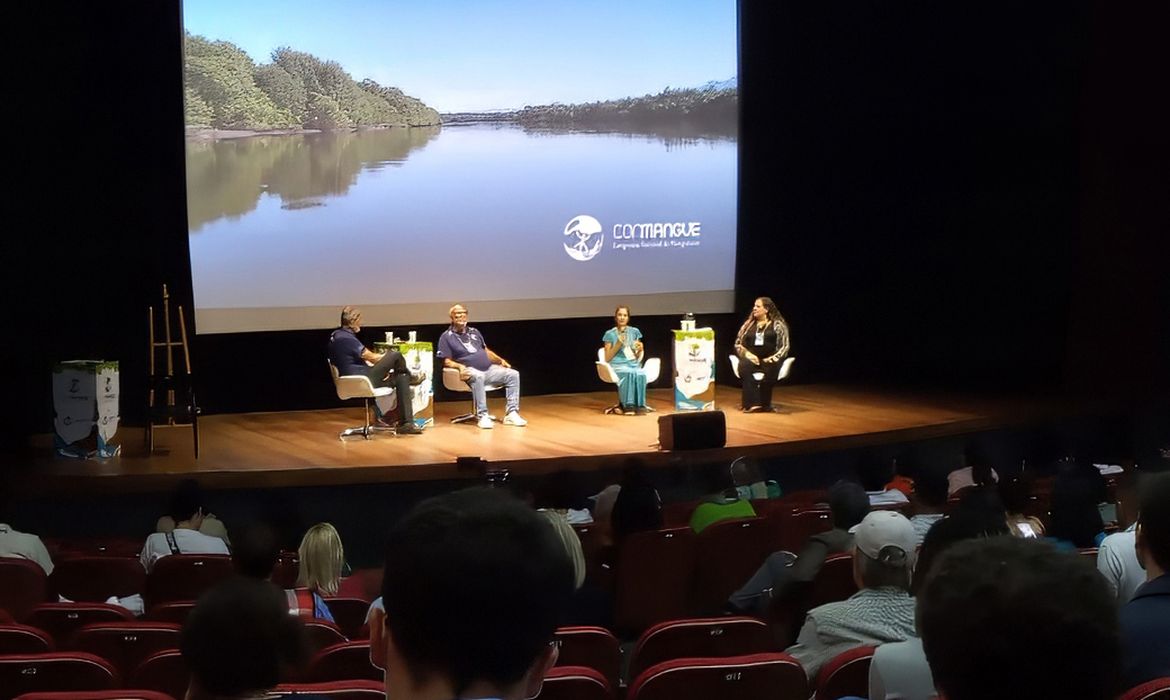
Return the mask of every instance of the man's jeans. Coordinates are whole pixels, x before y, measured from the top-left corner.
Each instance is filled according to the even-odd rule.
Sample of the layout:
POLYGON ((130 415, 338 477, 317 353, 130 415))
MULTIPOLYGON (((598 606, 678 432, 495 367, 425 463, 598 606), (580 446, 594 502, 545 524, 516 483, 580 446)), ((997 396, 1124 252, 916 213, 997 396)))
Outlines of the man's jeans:
POLYGON ((487 408, 486 389, 488 385, 501 385, 505 386, 506 404, 506 413, 518 411, 519 399, 520 375, 515 369, 505 368, 501 365, 493 364, 486 372, 471 367, 467 368, 470 376, 467 382, 472 392, 476 416, 481 417, 488 414, 487 408))

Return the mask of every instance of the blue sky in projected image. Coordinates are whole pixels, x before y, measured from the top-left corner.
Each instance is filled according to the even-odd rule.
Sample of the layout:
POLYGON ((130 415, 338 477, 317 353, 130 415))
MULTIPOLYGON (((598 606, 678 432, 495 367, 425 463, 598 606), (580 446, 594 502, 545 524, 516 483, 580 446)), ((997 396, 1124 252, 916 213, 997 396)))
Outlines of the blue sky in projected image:
POLYGON ((397 87, 441 111, 504 109, 557 102, 576 103, 656 93, 667 87, 692 87, 736 77, 736 0, 379 0, 317 1, 282 0, 183 0, 184 25, 190 33, 237 44, 259 63, 268 63, 272 50, 282 45, 340 63, 357 81, 369 77, 382 84, 397 87))

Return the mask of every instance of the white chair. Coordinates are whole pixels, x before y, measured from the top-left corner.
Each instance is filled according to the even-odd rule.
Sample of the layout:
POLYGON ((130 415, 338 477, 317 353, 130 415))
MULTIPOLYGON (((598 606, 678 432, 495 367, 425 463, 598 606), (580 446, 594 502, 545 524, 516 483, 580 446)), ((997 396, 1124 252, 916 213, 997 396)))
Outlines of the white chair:
POLYGON ((375 387, 366 375, 353 375, 341 376, 333 363, 329 361, 329 367, 338 397, 343 400, 358 398, 364 399, 365 417, 364 426, 347 428, 339 434, 340 439, 357 435, 361 435, 364 439, 369 439, 372 432, 394 432, 392 428, 386 428, 371 424, 370 416, 372 399, 390 395, 394 393, 394 389, 390 387, 375 387))
MULTIPOLYGON (((617 373, 605 359, 605 347, 598 349, 597 359, 595 363, 598 376, 602 381, 616 385, 619 380, 617 373)), ((643 368, 646 374, 647 386, 658 379, 661 369, 661 360, 657 358, 647 358, 644 363, 643 368)), ((612 414, 621 411, 621 406, 620 402, 604 409, 604 414, 612 414)), ((655 410, 647 406, 648 411, 655 410)))
MULTIPOLYGON (((467 382, 460 377, 460 370, 444 366, 443 371, 443 384, 446 389, 453 392, 470 393, 472 389, 467 382)), ((475 412, 474 399, 471 412, 459 415, 450 419, 450 423, 457 424, 476 420, 477 416, 475 412)), ((504 388, 504 384, 486 384, 485 391, 490 392, 504 388)), ((494 422, 500 422, 497 417, 489 414, 489 418, 494 422)))
MULTIPOLYGON (((789 375, 795 358, 792 355, 784 360, 780 368, 777 381, 784 379, 789 375)), ((733 372, 736 378, 740 378, 739 366, 740 360, 737 355, 731 354, 729 358, 733 372)), ((762 378, 762 373, 753 373, 761 375, 757 380, 762 378)))

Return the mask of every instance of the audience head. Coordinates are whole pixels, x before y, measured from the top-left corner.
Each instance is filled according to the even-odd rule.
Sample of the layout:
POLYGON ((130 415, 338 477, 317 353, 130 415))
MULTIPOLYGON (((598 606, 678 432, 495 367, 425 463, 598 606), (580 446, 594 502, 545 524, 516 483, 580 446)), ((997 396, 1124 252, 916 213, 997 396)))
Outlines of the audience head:
POLYGON ((626 536, 637 532, 658 530, 662 527, 662 508, 660 496, 641 465, 631 465, 625 470, 620 489, 614 502, 611 518, 612 531, 615 539, 619 541, 626 536))
POLYGON ((360 309, 354 306, 346 306, 342 308, 340 318, 340 326, 352 330, 356 332, 360 330, 360 323, 362 316, 360 309))
POLYGON ((956 512, 969 512, 1006 521, 1006 510, 995 485, 977 485, 962 490, 956 512))
POLYGON ((948 495, 948 481, 946 473, 942 469, 929 467, 918 469, 914 484, 914 500, 920 506, 940 510, 946 506, 948 495))
POLYGON ((910 574, 913 568, 916 555, 917 537, 909 520, 899 513, 892 511, 874 511, 867 514, 854 531, 854 576, 859 588, 897 587, 908 591, 910 586, 910 574))
POLYGON ((269 523, 257 522, 246 527, 241 535, 236 538, 232 551, 232 559, 236 570, 240 575, 259 580, 267 580, 271 577, 280 553, 279 535, 269 523))
POLYGON ((1151 481, 1153 475, 1136 469, 1131 469, 1123 473, 1118 483, 1116 491, 1118 525, 1123 529, 1137 521, 1140 513, 1140 506, 1144 493, 1151 481))
POLYGON ((317 592, 322 595, 336 595, 340 582, 344 560, 344 551, 339 533, 330 523, 318 523, 310 528, 305 534, 298 549, 300 563, 297 581, 298 587, 304 587, 317 592))
POLYGON ((1024 477, 1014 475, 1000 480, 997 486, 999 495, 1007 514, 1020 515, 1026 511, 1031 493, 1031 485, 1024 477))
POLYGON ((581 510, 587 508, 587 502, 580 472, 564 469, 545 475, 537 484, 534 495, 534 505, 538 508, 546 508, 560 510, 581 510))
POLYGON ((870 501, 863 487, 853 481, 838 481, 828 490, 828 502, 833 518, 833 526, 837 529, 848 530, 861 522, 870 511, 870 501))
POLYGON ((176 526, 186 520, 193 528, 197 530, 203 519, 203 495, 198 482, 194 479, 184 479, 178 485, 172 495, 168 514, 174 519, 176 526))
POLYGON ((1053 486, 1050 504, 1051 519, 1046 531, 1048 536, 1070 542, 1077 548, 1088 548, 1096 545, 1096 538, 1105 528, 1098 508, 1097 489, 1093 481, 1074 475, 1065 475, 1057 478, 1053 486))
POLYGON ((1112 700, 1118 690, 1120 647, 1115 598, 1104 578, 1082 557, 1060 551, 1041 541, 1006 536, 957 542, 936 561, 917 600, 918 627, 935 684, 948 700, 970 700, 990 698, 1082 698, 1088 700, 1112 700))
POLYGON ((1170 571, 1170 474, 1160 474, 1147 478, 1148 483, 1143 486, 1143 493, 1135 538, 1138 557, 1146 571, 1148 579, 1153 579, 1170 571))
POLYGON ((737 458, 731 463, 729 470, 732 481, 735 486, 747 486, 764 480, 763 474, 758 464, 753 458, 742 456, 737 458))
POLYGON ((893 463, 883 459, 876 454, 866 453, 860 458, 856 467, 856 472, 862 486, 868 492, 877 492, 884 491, 887 483, 893 478, 893 463))
POLYGON ((199 598, 183 626, 180 645, 182 655, 191 673, 188 700, 237 697, 269 690, 280 682, 283 670, 294 668, 305 661, 306 649, 300 620, 289 615, 285 594, 270 583, 236 576, 219 584, 199 598))
POLYGON ((432 498, 420 503, 393 528, 388 537, 382 590, 385 612, 374 611, 371 621, 372 655, 385 661, 387 693, 389 697, 412 697, 417 694, 438 692, 448 697, 532 697, 539 691, 544 672, 555 662, 556 650, 550 644, 559 620, 573 592, 573 571, 563 545, 546 519, 501 490, 479 487, 432 498))
POLYGON ((574 589, 580 589, 586 578, 586 564, 580 537, 564 516, 555 511, 549 510, 539 510, 540 515, 546 518, 552 526, 572 565, 574 577, 574 589))
POLYGON ((1010 531, 1004 519, 986 511, 971 510, 973 511, 959 511, 934 523, 928 531, 920 548, 912 577, 911 591, 916 594, 920 591, 934 561, 952 545, 958 542, 975 538, 1008 535, 1010 531))

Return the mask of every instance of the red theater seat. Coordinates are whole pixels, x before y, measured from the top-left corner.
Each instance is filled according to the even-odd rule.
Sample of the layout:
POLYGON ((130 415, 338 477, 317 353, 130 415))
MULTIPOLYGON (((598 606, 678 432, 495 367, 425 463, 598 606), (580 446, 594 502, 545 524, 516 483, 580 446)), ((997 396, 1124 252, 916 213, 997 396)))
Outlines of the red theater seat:
POLYGON ((106 556, 85 556, 65 560, 58 563, 49 579, 50 589, 55 593, 71 601, 82 602, 103 602, 112 597, 125 597, 144 592, 146 575, 138 559, 106 556))
POLYGON ((128 676, 146 658, 159 651, 179 648, 181 626, 172 623, 144 622, 133 622, 101 623, 87 625, 75 632, 68 643, 70 648, 102 657, 112 663, 122 676, 128 676))
POLYGON ((621 670, 621 655, 619 642, 615 636, 604 628, 588 626, 570 626, 557 629, 554 641, 560 649, 556 666, 585 667, 600 672, 607 682, 609 688, 617 687, 621 670))
POLYGON ((634 679, 644 670, 659 663, 682 658, 721 658, 771 652, 775 650, 775 641, 766 623, 752 617, 713 617, 664 622, 654 626, 643 633, 631 655, 629 676, 634 679))
POLYGON ((370 643, 366 641, 350 641, 330 646, 317 652, 309 663, 306 681, 311 682, 321 682, 351 680, 369 680, 381 682, 384 678, 383 670, 373 665, 370 658, 370 643))
POLYGON ((703 530, 697 537, 697 572, 695 596, 695 609, 704 614, 716 614, 725 608, 729 596, 749 579, 773 550, 774 543, 772 523, 763 518, 754 517, 716 522, 703 530))
POLYGON ((149 690, 120 689, 116 690, 93 691, 83 692, 76 691, 70 692, 37 692, 21 694, 16 700, 177 700, 172 695, 149 690))
POLYGON ((11 623, 0 625, 0 655, 25 654, 36 654, 54 651, 54 643, 51 637, 47 632, 32 626, 11 623))
POLYGON ((101 603, 45 603, 34 608, 26 620, 28 624, 39 628, 50 634, 58 647, 64 647, 74 632, 86 624, 118 622, 130 622, 134 620, 133 614, 125 608, 116 605, 101 603))
POLYGON ((145 619, 157 622, 167 622, 182 625, 186 620, 195 604, 195 600, 187 600, 185 601, 173 601, 165 603, 160 603, 151 607, 145 614, 145 619))
POLYGON ((41 654, 0 656, 0 698, 13 698, 23 693, 47 691, 88 691, 113 689, 120 686, 120 678, 116 669, 107 661, 91 654, 76 652, 53 652, 41 654))
POLYGON ((816 679, 814 700, 833 700, 846 696, 867 697, 869 687, 869 669, 875 649, 873 646, 863 646, 841 653, 826 663, 819 671, 816 679))
POLYGON ((233 575, 234 571, 230 555, 214 554, 180 554, 166 556, 156 561, 152 570, 146 578, 144 598, 148 609, 160 603, 176 601, 195 600, 204 592, 222 580, 233 575))
POLYGON ((281 684, 276 688, 276 692, 295 697, 300 695, 311 696, 322 696, 339 700, 376 700, 385 698, 383 682, 364 680, 347 680, 319 683, 293 683, 281 684))
POLYGON ((543 687, 538 697, 542 700, 612 700, 613 695, 612 687, 604 675, 595 669, 581 666, 557 666, 549 670, 543 681, 543 687))
POLYGON ((129 678, 128 685, 135 688, 142 688, 162 692, 177 698, 184 698, 189 682, 189 671, 185 662, 177 648, 154 653, 142 661, 129 678))
POLYGON ((337 625, 326 620, 308 619, 303 621, 308 646, 310 653, 314 654, 324 648, 348 641, 337 625))
POLYGON ((1119 700, 1170 700, 1170 677, 1166 677, 1152 680, 1132 688, 1120 696, 1119 700))
POLYGON ((686 617, 690 614, 691 586, 696 565, 696 545, 694 532, 687 526, 633 534, 625 538, 618 551, 615 575, 615 597, 614 618, 616 628, 624 635, 636 635, 658 622, 686 617))
POLYGON ((48 595, 47 578, 41 566, 31 560, 13 557, 0 557, 0 608, 6 611, 12 619, 19 622, 24 620, 31 610, 38 605, 47 601, 48 595))
POLYGON ((799 662, 790 656, 780 653, 769 653, 727 658, 689 658, 665 662, 649 668, 634 680, 627 695, 627 700, 807 700, 809 696, 807 677, 799 662))
POLYGON ((364 624, 370 606, 369 602, 363 599, 350 597, 325 598, 325 602, 342 634, 349 639, 354 639, 362 637, 361 631, 364 624))

